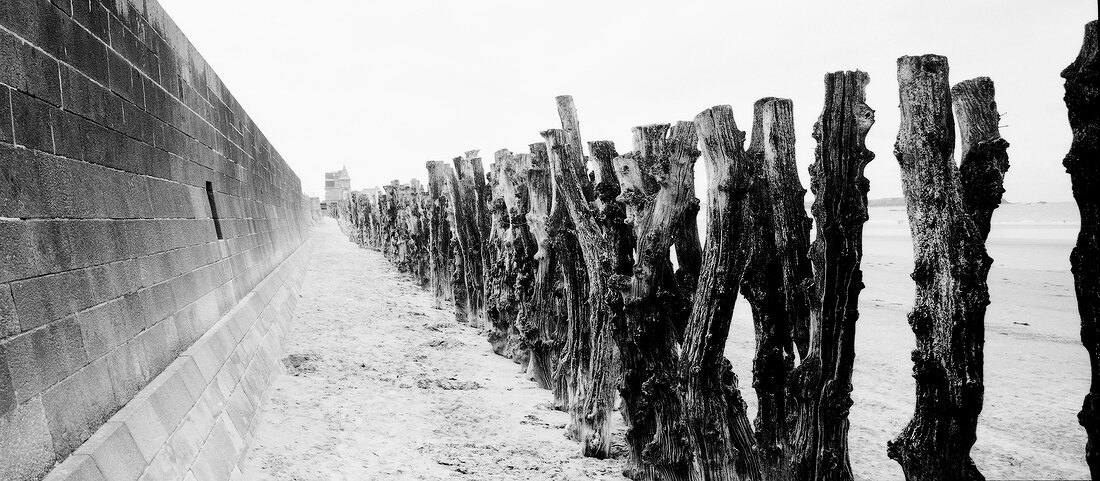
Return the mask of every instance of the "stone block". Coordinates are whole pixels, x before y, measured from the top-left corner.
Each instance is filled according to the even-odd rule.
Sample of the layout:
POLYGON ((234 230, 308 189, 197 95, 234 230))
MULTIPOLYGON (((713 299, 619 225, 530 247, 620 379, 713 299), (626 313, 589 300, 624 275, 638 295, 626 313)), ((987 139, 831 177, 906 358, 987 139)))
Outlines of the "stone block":
POLYGON ((89 420, 98 426, 105 422, 129 400, 115 397, 113 390, 113 385, 110 375, 107 359, 103 358, 93 361, 77 374, 84 373, 84 394, 87 400, 84 404, 89 420))
POLYGON ((149 287, 169 279, 175 275, 173 262, 176 251, 170 252, 154 254, 138 258, 141 283, 142 287, 149 287))
MULTIPOLYGON (((99 189, 102 177, 98 172, 92 172, 88 164, 43 153, 32 153, 29 160, 34 162, 41 174, 39 178, 40 203, 27 213, 26 217, 63 218, 89 218, 97 216, 96 206, 100 203, 99 189)), ((68 149, 71 142, 79 142, 79 138, 74 139, 69 134, 63 121, 54 132, 55 151, 60 153, 61 149, 68 149)), ((76 118, 71 114, 58 111, 62 118, 76 118)))
POLYGON ((209 426, 203 431, 199 430, 205 423, 201 420, 196 418, 195 411, 191 412, 180 426, 169 438, 165 447, 150 466, 149 470, 154 472, 159 471, 172 474, 174 476, 162 476, 154 479, 179 479, 187 470, 198 455, 209 431, 209 426))
POLYGON ((39 210, 44 202, 43 193, 39 188, 30 189, 24 187, 28 185, 39 186, 42 182, 42 172, 32 152, 24 150, 18 150, 6 145, 0 145, 0 191, 0 208, 8 216, 31 217, 33 213, 39 210))
POLYGON ((189 340, 184 337, 187 333, 181 333, 177 324, 173 316, 171 316, 158 322, 163 325, 167 347, 170 353, 171 359, 177 359, 179 356, 190 344, 189 340))
MULTIPOLYGON (((127 103, 133 103, 135 99, 134 88, 132 81, 132 68, 126 60, 119 54, 112 50, 108 50, 107 61, 108 59, 109 86, 110 90, 118 95, 127 103)), ((123 131, 124 124, 119 124, 119 127, 123 127, 117 130, 123 131)))
POLYGON ((122 310, 123 304, 121 299, 117 299, 81 312, 76 316, 76 320, 81 330, 88 359, 95 359, 113 350, 126 340, 134 335, 121 332, 124 327, 122 323, 123 315, 122 310))
POLYGON ((40 398, 36 397, 31 400, 18 406, 14 411, 6 415, 0 416, 0 454, 0 479, 11 480, 41 479, 54 464, 55 459, 50 432, 48 427, 44 409, 40 398))
POLYGON ((0 339, 5 339, 22 331, 20 330, 13 297, 11 291, 10 286, 6 284, 0 284, 0 339))
POLYGON ((15 143, 29 148, 46 152, 54 152, 53 134, 59 128, 59 113, 58 109, 43 101, 13 89, 11 93, 11 101, 14 130, 15 143))
POLYGON ((26 330, 38 327, 60 318, 74 314, 79 310, 79 300, 73 296, 88 292, 87 278, 80 273, 71 271, 63 273, 47 275, 13 283, 11 287, 22 329, 26 330))
POLYGON ((230 431, 232 427, 224 416, 217 421, 192 469, 198 481, 222 481, 227 480, 236 464, 236 457, 238 453, 234 448, 234 442, 230 431))
POLYGON ((48 476, 42 481, 108 481, 96 465, 94 460, 91 456, 85 455, 73 455, 68 458, 62 463, 52 470, 48 476))
POLYGON ((112 383, 112 389, 118 399, 131 399, 147 384, 151 376, 145 364, 146 355, 142 344, 134 341, 124 343, 106 356, 112 383))
POLYGON ((193 358, 185 357, 175 361, 179 364, 178 375, 185 385, 192 398, 196 400, 200 399, 209 384, 202 374, 193 358))
POLYGON ((219 360, 214 350, 211 336, 204 336, 183 354, 193 359, 203 377, 208 383, 213 382, 220 370, 223 362, 219 360))
POLYGON ((86 440, 117 410, 119 406, 111 390, 110 380, 105 362, 100 362, 91 364, 58 383, 44 392, 42 398, 55 452, 59 458, 63 458, 72 452, 86 440))
POLYGON ((182 379, 173 372, 166 377, 163 384, 149 394, 149 400, 152 404, 161 423, 170 431, 174 431, 180 422, 196 402, 191 395, 182 379))
POLYGON ((139 481, 177 480, 183 478, 189 467, 189 462, 176 452, 175 445, 168 443, 156 455, 154 459, 150 462, 145 471, 139 479, 139 481))
POLYGON ((176 298, 171 285, 168 283, 160 283, 148 288, 138 291, 137 295, 141 300, 144 311, 143 315, 148 324, 151 325, 174 314, 177 310, 177 305, 176 298))
POLYGON ((70 22, 70 28, 62 39, 64 51, 60 58, 73 66, 102 85, 106 85, 108 81, 107 45, 101 41, 92 33, 85 30, 74 22, 70 22))
POLYGON ((135 342, 141 343, 146 356, 145 364, 150 374, 154 377, 163 371, 174 359, 171 350, 168 348, 164 324, 158 323, 143 332, 135 338, 135 342))
POLYGON ((8 143, 10 144, 14 142, 14 137, 10 96, 11 89, 0 85, 0 142, 8 143))
POLYGON ((127 427, 121 423, 111 422, 106 424, 99 430, 83 445, 74 452, 78 455, 82 454, 92 457, 105 478, 112 481, 135 481, 140 477, 146 466, 146 462, 127 427))
POLYGON ((0 82, 45 101, 55 106, 61 106, 61 97, 59 73, 59 64, 55 59, 4 31, 0 31, 0 82))
POLYGON ((97 2, 91 1, 89 8, 85 11, 81 11, 74 9, 74 18, 83 25, 96 37, 105 41, 109 39, 109 26, 108 13, 105 7, 97 2))
POLYGON ((64 109, 71 111, 95 122, 104 122, 106 118, 106 90, 79 71, 69 66, 62 66, 61 71, 61 83, 64 94, 64 109))
POLYGON ((0 417, 15 409, 17 405, 15 394, 15 390, 8 367, 7 354, 4 346, 0 345, 0 417))
POLYGON ((160 421, 150 399, 146 397, 140 397, 131 401, 126 407, 115 419, 125 425, 130 432, 135 444, 146 461, 151 462, 164 445, 171 433, 160 421))
POLYGON ((18 401, 22 403, 65 378, 86 364, 87 360, 79 327, 70 317, 42 328, 17 336, 8 342, 5 350, 8 358, 8 365, 18 401))
POLYGON ((245 432, 249 429, 251 420, 256 409, 256 405, 248 398, 248 394, 243 388, 243 384, 239 384, 227 402, 226 412, 239 432, 245 432))
POLYGON ((111 236, 110 221, 99 220, 75 219, 58 221, 60 235, 70 243, 74 242, 80 245, 80 249, 73 249, 71 256, 71 265, 75 268, 80 268, 117 261, 126 257, 117 240, 111 236))
POLYGON ((227 401, 232 395, 237 385, 237 379, 234 379, 230 372, 226 370, 222 370, 217 375, 214 382, 222 396, 227 401))

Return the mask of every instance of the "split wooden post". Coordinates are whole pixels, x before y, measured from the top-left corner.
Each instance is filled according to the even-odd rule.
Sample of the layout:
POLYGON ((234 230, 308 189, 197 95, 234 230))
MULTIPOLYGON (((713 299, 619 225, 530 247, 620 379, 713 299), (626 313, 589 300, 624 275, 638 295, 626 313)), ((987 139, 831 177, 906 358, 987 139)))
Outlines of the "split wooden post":
POLYGON ((986 76, 959 82, 951 90, 952 101, 961 137, 961 161, 959 169, 964 203, 982 238, 986 238, 990 232, 992 212, 999 207, 1004 191, 1003 184, 1005 173, 1009 166, 1007 152, 1008 142, 1001 137, 999 129, 1000 116, 995 101, 995 88, 992 80, 986 76))
POLYGON ((983 375, 984 318, 989 299, 986 279, 992 261, 985 251, 984 234, 969 213, 991 208, 986 204, 967 205, 967 198, 977 198, 996 189, 998 205, 1000 183, 964 185, 952 155, 955 137, 947 58, 935 55, 901 57, 898 61, 901 121, 895 153, 900 164, 914 247, 916 300, 908 319, 918 341, 913 353, 916 403, 913 417, 899 436, 889 443, 888 454, 902 466, 907 480, 984 479, 970 457, 984 392, 983 375), (965 187, 981 188, 970 193, 965 187))

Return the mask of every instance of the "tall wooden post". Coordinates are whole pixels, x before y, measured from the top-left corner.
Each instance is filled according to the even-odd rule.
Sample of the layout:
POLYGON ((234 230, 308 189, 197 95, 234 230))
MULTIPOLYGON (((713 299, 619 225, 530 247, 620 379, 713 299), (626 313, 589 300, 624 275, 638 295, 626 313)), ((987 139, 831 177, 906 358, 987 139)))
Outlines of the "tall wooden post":
POLYGON ((577 303, 571 299, 569 309, 570 331, 563 362, 574 372, 570 381, 570 408, 574 434, 581 443, 583 454, 593 457, 606 457, 610 451, 610 414, 615 402, 614 389, 617 378, 615 354, 610 338, 611 320, 616 293, 608 284, 610 273, 605 263, 616 251, 601 241, 601 231, 588 206, 595 193, 585 167, 578 121, 571 97, 560 96, 557 101, 563 128, 544 132, 554 187, 555 205, 550 217, 567 216, 573 224, 577 244, 572 251, 565 245, 557 249, 568 299, 587 295, 587 302, 577 303), (578 291, 573 284, 586 275, 586 288, 578 291), (577 295, 568 295, 571 290, 577 295))
POLYGON ((1071 178, 1074 197, 1079 207, 1081 228, 1071 259, 1081 323, 1082 341, 1089 354, 1091 370, 1091 385, 1078 417, 1087 434, 1086 457, 1093 479, 1100 479, 1100 47, 1098 43, 1097 20, 1086 24, 1083 44, 1077 59, 1060 74, 1065 80, 1065 98, 1073 139, 1070 150, 1063 162, 1071 178))
POLYGON ((815 382, 800 385, 798 390, 811 402, 799 401, 798 414, 804 414, 813 406, 812 424, 800 416, 795 432, 797 447, 797 474, 802 477, 825 480, 851 480, 852 476, 848 453, 848 414, 851 406, 852 378, 855 354, 854 347, 859 295, 864 286, 861 268, 863 224, 868 220, 867 205, 868 181, 864 176, 864 168, 875 156, 865 145, 866 137, 874 122, 874 112, 865 102, 865 89, 870 77, 861 70, 830 73, 825 78, 825 105, 814 129, 814 137, 817 141, 814 164, 810 167, 811 189, 816 198, 812 208, 817 230, 810 252, 816 289, 811 320, 809 354, 795 375, 798 380, 815 382))
POLYGON ((441 161, 430 161, 425 164, 428 171, 429 233, 429 252, 430 274, 429 289, 434 297, 434 307, 440 309, 450 297, 450 288, 453 269, 450 265, 451 248, 450 243, 451 236, 449 223, 447 217, 447 207, 448 203, 445 191, 445 174, 444 169, 445 163, 441 161))
MULTIPOLYGON (((964 184, 952 155, 955 129, 946 57, 928 55, 898 59, 901 123, 895 152, 900 165, 914 246, 915 266, 912 276, 916 285, 915 305, 908 318, 917 340, 913 354, 916 404, 913 417, 899 436, 889 443, 888 455, 900 463, 908 480, 984 479, 970 457, 984 392, 983 375, 984 316, 989 300, 986 278, 992 261, 986 253, 983 233, 969 212, 990 209, 988 204, 967 205, 967 199, 981 198, 982 193, 963 189, 976 186, 964 184)), ((996 204, 999 200, 1000 183, 980 185, 984 190, 997 190, 996 204)))
MULTIPOLYGON (((743 228, 752 230, 746 238, 745 254, 750 256, 740 290, 752 308, 756 339, 756 350, 753 362, 753 382, 758 402, 756 422, 759 460, 764 479, 788 479, 793 468, 788 461, 793 454, 789 447, 791 431, 798 420, 789 417, 787 400, 791 371, 794 367, 796 353, 804 361, 808 352, 808 329, 813 295, 812 272, 808 256, 810 220, 805 211, 803 188, 797 174, 794 151, 793 105, 789 99, 765 98, 755 102, 751 140, 747 155, 751 159, 753 180, 749 193, 748 217, 743 228)), ((795 398, 802 393, 791 393, 795 398)))
POLYGON ((467 306, 467 320, 473 327, 481 327, 486 319, 485 306, 485 273, 486 259, 484 242, 488 240, 482 237, 481 215, 488 208, 479 206, 477 173, 480 169, 480 159, 476 158, 455 157, 453 161, 455 174, 452 185, 452 212, 454 217, 455 231, 461 251, 462 269, 464 273, 465 299, 467 306))
POLYGON ((704 258, 692 304, 692 310, 686 326, 678 371, 682 389, 682 415, 691 464, 689 468, 690 479, 756 479, 760 468, 753 435, 737 385, 737 378, 724 354, 737 292, 746 264, 745 239, 749 188, 753 177, 753 170, 743 146, 745 134, 737 128, 730 106, 717 106, 696 115, 693 128, 701 140, 703 156, 708 175, 708 217, 704 258))
POLYGON ((469 275, 467 270, 469 265, 467 245, 470 241, 468 216, 459 213, 468 211, 466 205, 468 201, 463 187, 459 182, 456 172, 450 165, 443 165, 444 190, 448 199, 447 220, 451 230, 451 258, 453 262, 452 280, 453 300, 456 322, 471 324, 476 322, 471 311, 470 302, 470 287, 468 283, 469 275))

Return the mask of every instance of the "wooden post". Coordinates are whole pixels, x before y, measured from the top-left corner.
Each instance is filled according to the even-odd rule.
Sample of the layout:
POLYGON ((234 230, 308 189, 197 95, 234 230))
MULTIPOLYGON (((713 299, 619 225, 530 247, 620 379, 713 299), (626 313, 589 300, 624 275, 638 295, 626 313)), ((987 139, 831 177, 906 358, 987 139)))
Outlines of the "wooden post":
POLYGON ((957 118, 961 135, 962 159, 959 167, 964 204, 971 218, 976 224, 983 239, 988 236, 993 211, 999 207, 1004 190, 1002 181, 1009 166, 1007 152, 1008 142, 1001 137, 999 129, 1000 116, 996 106, 994 83, 987 77, 979 77, 958 83, 951 90, 954 112, 957 118))
POLYGON ((535 274, 537 263, 535 256, 538 248, 528 226, 527 215, 530 210, 528 178, 527 173, 531 166, 532 158, 531 154, 514 154, 504 170, 503 178, 508 182, 503 185, 503 195, 510 231, 511 249, 514 254, 512 265, 514 272, 514 282, 513 289, 517 310, 513 328, 509 335, 515 351, 513 359, 522 364, 529 371, 531 347, 528 345, 529 333, 533 330, 530 321, 532 317, 535 274))
POLYGON ((429 253, 430 263, 429 286, 434 298, 434 307, 440 310, 449 297, 451 278, 453 269, 450 265, 451 248, 450 243, 450 227, 447 217, 447 200, 444 190, 444 161, 430 161, 425 164, 428 172, 429 223, 430 227, 429 253))
POLYGON ((1070 150, 1063 163, 1071 178, 1074 196, 1079 208, 1081 219, 1081 229, 1071 259, 1081 323, 1082 341, 1089 354, 1091 370, 1091 385, 1078 417, 1087 434, 1086 457, 1093 479, 1100 479, 1100 73, 1100 47, 1098 43, 1097 20, 1086 24, 1084 39, 1079 56, 1060 74, 1065 80, 1065 98, 1073 139, 1070 150))
POLYGON ((516 171, 521 158, 505 149, 495 152, 495 160, 490 169, 489 184, 492 196, 491 223, 489 246, 491 265, 488 284, 487 311, 492 327, 489 338, 495 352, 523 364, 527 362, 527 350, 520 347, 521 341, 519 319, 521 311, 525 312, 528 299, 525 287, 521 285, 529 276, 528 233, 524 217, 518 210, 526 208, 526 202, 520 203, 520 190, 526 191, 526 179, 521 181, 516 171), (524 221, 514 222, 518 218, 524 221))
POLYGON ((804 197, 805 191, 798 178, 794 152, 793 104, 789 99, 764 98, 754 104, 754 120, 748 156, 752 165, 745 172, 754 176, 749 192, 748 216, 742 229, 750 229, 751 234, 745 237, 745 254, 751 253, 740 288, 742 294, 751 306, 756 336, 756 350, 753 365, 753 383, 758 401, 756 423, 759 460, 764 479, 783 479, 791 477, 789 434, 797 419, 788 419, 788 384, 797 351, 800 358, 805 360, 807 345, 797 349, 796 338, 807 344, 812 292, 812 271, 808 256, 810 220, 805 214, 804 197))
POLYGON ((818 231, 809 253, 813 264, 815 295, 811 322, 809 354, 793 377, 805 382, 796 389, 811 401, 796 401, 798 423, 795 429, 797 475, 826 480, 851 480, 852 476, 848 454, 848 413, 852 403, 851 395, 856 323, 858 318, 858 297, 863 287, 861 267, 863 226, 867 219, 867 193, 870 185, 864 175, 864 168, 875 156, 866 148, 865 139, 874 121, 874 112, 865 102, 865 89, 869 79, 866 73, 858 71, 828 73, 825 78, 825 105, 814 129, 814 137, 817 141, 814 164, 810 166, 811 186, 815 199, 812 209, 818 231), (812 405, 812 418, 798 417, 809 413, 812 405))
POLYGON ((610 259, 614 250, 600 241, 600 229, 587 205, 594 193, 587 173, 580 143, 579 125, 571 96, 557 97, 558 112, 565 130, 554 129, 544 132, 553 180, 555 203, 550 217, 567 216, 572 221, 577 243, 571 252, 570 246, 555 246, 569 301, 570 332, 562 364, 573 372, 570 382, 570 407, 573 433, 580 442, 584 456, 605 457, 610 453, 610 413, 614 406, 614 387, 616 382, 615 355, 610 339, 610 317, 614 309, 608 302, 614 302, 615 292, 608 284, 609 270, 605 268, 603 259, 610 259), (586 289, 575 285, 586 273, 586 289), (586 294, 588 302, 576 302, 586 294), (578 248, 581 256, 575 255, 578 248))
POLYGON ((708 216, 705 253, 692 304, 692 310, 685 329, 679 372, 682 402, 682 415, 687 445, 691 455, 690 479, 758 479, 754 474, 760 470, 753 444, 753 435, 737 385, 737 379, 724 353, 737 291, 747 260, 744 239, 748 231, 745 226, 749 187, 753 175, 748 156, 743 149, 744 133, 738 129, 730 106, 717 106, 700 113, 695 119, 693 127, 701 141, 708 177, 708 216))
POLYGON ((528 316, 529 330, 526 335, 530 356, 528 373, 540 386, 553 392, 555 410, 567 411, 569 404, 568 389, 570 369, 561 367, 563 346, 568 335, 569 321, 564 296, 557 296, 558 291, 565 292, 561 285, 562 280, 557 259, 556 245, 561 243, 558 239, 567 233, 559 233, 559 229, 551 224, 550 214, 553 188, 545 143, 530 144, 530 165, 526 172, 527 177, 529 210, 525 218, 537 250, 532 258, 536 263, 532 285, 531 304, 528 316))
POLYGON ((486 271, 486 313, 488 320, 488 339, 495 353, 509 358, 507 351, 508 334, 515 320, 515 301, 513 297, 514 277, 508 265, 511 255, 509 242, 506 238, 510 235, 507 214, 507 208, 504 202, 502 180, 505 158, 511 158, 511 152, 506 150, 496 152, 494 162, 490 164, 488 179, 490 194, 488 199, 489 229, 488 235, 485 239, 488 267, 486 271))
POLYGON ((470 287, 467 283, 469 276, 467 270, 469 264, 467 245, 469 237, 468 215, 460 215, 460 212, 466 212, 464 190, 460 184, 455 170, 450 165, 443 165, 444 188, 448 202, 447 219, 451 229, 451 257, 453 261, 452 282, 454 308, 456 321, 460 323, 474 324, 476 321, 472 317, 469 298, 470 287))
POLYGON ((622 325, 615 330, 623 371, 623 412, 628 421, 627 443, 631 454, 626 468, 648 478, 656 476, 677 478, 685 475, 688 468, 678 395, 679 373, 678 342, 687 323, 686 300, 676 283, 670 259, 670 249, 676 239, 674 234, 684 223, 685 216, 698 210, 694 192, 694 162, 698 156, 696 127, 690 122, 679 122, 673 126, 662 124, 634 128, 634 151, 613 161, 622 191, 619 198, 626 208, 628 220, 632 221, 637 254, 632 275, 622 290, 624 304, 622 325))
POLYGON ((473 184, 473 194, 472 199, 474 207, 479 253, 481 262, 480 271, 483 279, 478 300, 478 315, 481 323, 485 323, 488 319, 486 311, 487 297, 484 281, 487 277, 490 269, 491 258, 489 251, 489 244, 491 224, 490 219, 491 197, 483 164, 478 150, 466 151, 462 170, 459 174, 460 179, 471 179, 473 184))
MULTIPOLYGON (((485 269, 484 241, 482 237, 481 216, 486 209, 477 205, 478 200, 475 164, 469 158, 457 157, 453 159, 456 177, 453 181, 452 200, 454 220, 462 258, 462 269, 465 275, 464 284, 466 288, 465 296, 468 307, 468 322, 475 327, 481 327, 486 319, 485 309, 485 269)), ((476 164, 480 166, 479 158, 476 164)))
POLYGON ((992 261, 986 253, 982 233, 970 214, 967 206, 958 168, 953 158, 954 128, 946 57, 931 55, 898 59, 901 123, 895 152, 900 165, 914 246, 915 266, 912 276, 916 285, 915 306, 908 318, 917 340, 913 354, 916 401, 914 416, 899 436, 889 443, 888 454, 901 465, 908 480, 959 479, 983 479, 970 457, 970 450, 976 439, 976 425, 982 407, 983 377, 984 316, 989 300, 986 279, 992 261))

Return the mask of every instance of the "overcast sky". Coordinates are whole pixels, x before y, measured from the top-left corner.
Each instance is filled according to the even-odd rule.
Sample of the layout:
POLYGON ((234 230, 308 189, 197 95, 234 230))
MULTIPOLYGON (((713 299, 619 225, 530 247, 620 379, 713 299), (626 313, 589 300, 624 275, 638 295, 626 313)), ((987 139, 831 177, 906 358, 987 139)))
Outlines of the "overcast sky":
POLYGON ((585 140, 613 139, 621 152, 629 150, 631 126, 691 119, 701 110, 717 104, 732 104, 741 130, 751 129, 753 101, 768 96, 793 98, 800 172, 808 188, 806 168, 813 160, 812 127, 823 105, 823 73, 857 68, 871 74, 866 96, 878 119, 867 140, 877 157, 867 169, 872 198, 901 196, 899 172, 892 151, 898 125, 896 57, 934 52, 949 57, 952 83, 982 75, 993 78, 1011 165, 1006 181, 1006 198, 1013 201, 1070 200, 1070 185, 1061 163, 1071 141, 1059 73, 1080 50, 1084 24, 1097 16, 1096 0, 1012 1, 899 1, 787 2, 678 1, 356 0, 159 0, 302 179, 305 192, 318 196, 323 190, 323 172, 347 166, 355 190, 425 175, 425 160, 449 160, 466 150, 480 149, 487 165, 498 148, 524 152, 541 130, 559 126, 554 101, 556 94, 574 95, 585 140))

